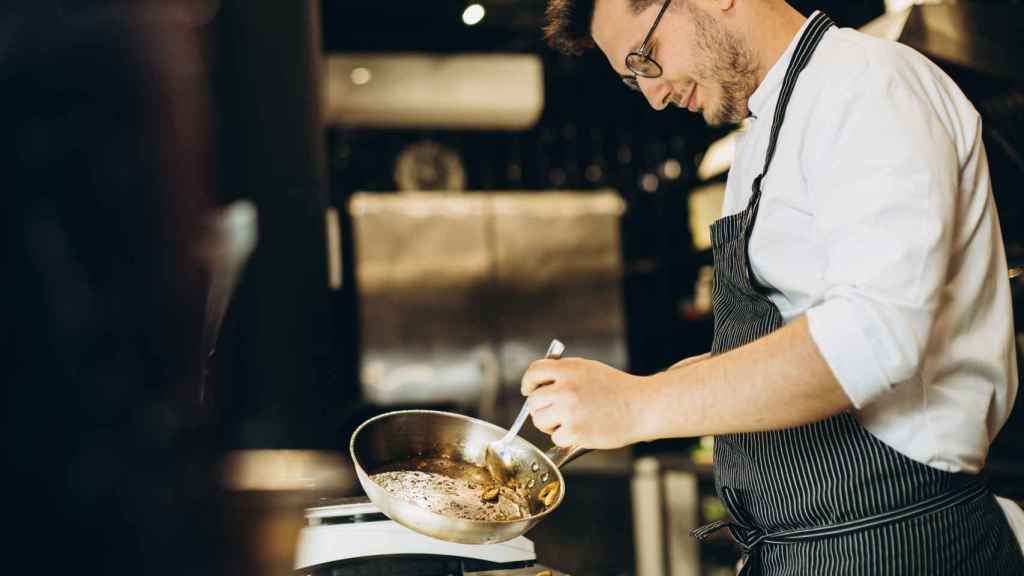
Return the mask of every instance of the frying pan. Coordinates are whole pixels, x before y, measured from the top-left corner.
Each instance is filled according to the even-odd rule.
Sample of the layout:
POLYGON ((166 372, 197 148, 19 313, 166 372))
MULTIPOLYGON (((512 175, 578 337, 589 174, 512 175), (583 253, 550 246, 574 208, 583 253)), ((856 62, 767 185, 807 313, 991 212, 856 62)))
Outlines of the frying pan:
POLYGON ((414 462, 426 459, 438 459, 470 464, 485 473, 485 451, 488 444, 503 437, 506 430, 490 423, 455 413, 425 410, 407 410, 387 413, 368 419, 357 428, 350 440, 350 453, 360 482, 367 496, 391 519, 417 532, 443 540, 467 544, 481 544, 502 542, 522 535, 558 507, 564 498, 565 486, 560 467, 590 450, 577 447, 563 448, 554 446, 545 453, 521 437, 516 437, 507 445, 515 465, 515 482, 525 487, 531 513, 521 518, 508 520, 473 520, 440 514, 389 492, 369 477, 381 470, 416 470, 414 462), (557 497, 545 506, 540 497, 541 489, 557 481, 557 497))

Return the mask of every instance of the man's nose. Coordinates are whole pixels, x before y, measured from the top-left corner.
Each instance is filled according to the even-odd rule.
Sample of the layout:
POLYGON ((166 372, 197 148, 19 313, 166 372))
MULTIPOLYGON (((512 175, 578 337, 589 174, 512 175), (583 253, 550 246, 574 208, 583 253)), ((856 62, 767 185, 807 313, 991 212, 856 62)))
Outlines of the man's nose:
POLYGON ((669 101, 668 96, 671 89, 669 83, 662 78, 651 78, 637 77, 637 82, 643 95, 648 101, 651 107, 659 111, 665 109, 669 101))

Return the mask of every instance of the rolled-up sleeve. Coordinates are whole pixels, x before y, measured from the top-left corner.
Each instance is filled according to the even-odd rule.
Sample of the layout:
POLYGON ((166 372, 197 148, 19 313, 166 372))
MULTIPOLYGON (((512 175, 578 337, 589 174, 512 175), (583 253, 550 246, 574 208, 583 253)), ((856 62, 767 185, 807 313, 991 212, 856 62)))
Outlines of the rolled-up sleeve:
POLYGON ((814 211, 814 233, 825 258, 823 301, 806 312, 811 336, 847 395, 857 408, 864 407, 895 386, 912 378, 918 372, 942 296, 950 258, 959 174, 956 146, 922 92, 895 75, 866 69, 841 90, 830 109, 814 110, 814 117, 821 119, 803 154, 814 211))

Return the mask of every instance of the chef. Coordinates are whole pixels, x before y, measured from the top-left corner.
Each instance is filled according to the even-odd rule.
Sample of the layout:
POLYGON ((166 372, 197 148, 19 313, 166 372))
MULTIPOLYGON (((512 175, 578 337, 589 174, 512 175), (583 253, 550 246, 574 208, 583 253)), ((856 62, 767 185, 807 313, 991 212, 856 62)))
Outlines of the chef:
POLYGON ((837 27, 821 12, 805 18, 782 0, 548 0, 546 36, 554 46, 572 54, 596 45, 624 82, 660 111, 672 105, 700 113, 709 124, 749 123, 739 136, 721 218, 711 227, 715 265, 713 344, 710 351, 650 377, 634 376, 587 359, 540 360, 532 364, 521 381, 534 424, 559 445, 609 449, 653 439, 715 435, 715 484, 732 518, 694 531, 697 538, 727 528, 744 549, 744 571, 753 574, 1024 574, 1024 555, 1001 505, 987 487, 982 472, 989 443, 1006 420, 1016 395, 1017 377, 1007 266, 977 111, 945 73, 911 48, 837 27))

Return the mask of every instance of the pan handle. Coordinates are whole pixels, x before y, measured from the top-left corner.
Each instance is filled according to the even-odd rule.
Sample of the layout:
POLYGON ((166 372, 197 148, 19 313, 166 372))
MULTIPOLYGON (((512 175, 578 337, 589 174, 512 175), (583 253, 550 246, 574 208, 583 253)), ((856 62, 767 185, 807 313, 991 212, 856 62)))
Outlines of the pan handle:
POLYGON ((580 447, 581 446, 560 447, 556 445, 548 449, 545 454, 553 463, 556 467, 560 468, 579 457, 591 451, 592 450, 580 447))

